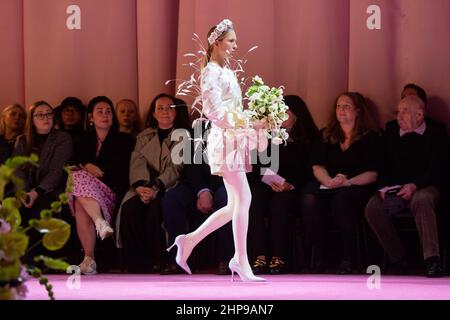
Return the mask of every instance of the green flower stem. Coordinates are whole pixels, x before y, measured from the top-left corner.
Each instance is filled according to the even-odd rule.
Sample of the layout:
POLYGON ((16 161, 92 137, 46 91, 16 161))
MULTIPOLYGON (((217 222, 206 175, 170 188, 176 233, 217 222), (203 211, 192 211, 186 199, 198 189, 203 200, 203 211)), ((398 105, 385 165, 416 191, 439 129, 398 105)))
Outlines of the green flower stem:
POLYGON ((39 240, 27 249, 27 250, 25 254, 29 253, 29 252, 40 244, 41 244, 43 240, 41 239, 39 240))

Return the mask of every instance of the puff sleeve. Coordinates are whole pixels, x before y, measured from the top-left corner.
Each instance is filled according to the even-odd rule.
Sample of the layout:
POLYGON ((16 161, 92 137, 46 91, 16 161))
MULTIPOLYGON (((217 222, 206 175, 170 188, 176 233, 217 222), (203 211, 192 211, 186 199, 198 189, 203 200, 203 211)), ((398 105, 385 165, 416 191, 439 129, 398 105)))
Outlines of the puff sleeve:
POLYGON ((203 104, 203 113, 214 125, 223 129, 238 128, 242 128, 246 126, 247 121, 243 114, 234 108, 230 108, 226 105, 234 103, 229 99, 224 99, 226 87, 227 86, 226 75, 220 67, 209 64, 205 68, 202 73, 201 86, 201 92, 203 104))

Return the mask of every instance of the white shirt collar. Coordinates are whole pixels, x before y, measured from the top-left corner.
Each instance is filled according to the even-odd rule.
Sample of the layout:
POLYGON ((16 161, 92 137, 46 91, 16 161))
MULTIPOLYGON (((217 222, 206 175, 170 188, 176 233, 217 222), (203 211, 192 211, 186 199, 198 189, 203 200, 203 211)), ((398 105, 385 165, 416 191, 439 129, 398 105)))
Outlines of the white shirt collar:
MULTIPOLYGON (((414 130, 414 132, 420 135, 423 135, 426 130, 426 122, 424 121, 419 127, 414 130)), ((401 138, 404 134, 408 133, 400 128, 399 133, 399 134, 401 138)))

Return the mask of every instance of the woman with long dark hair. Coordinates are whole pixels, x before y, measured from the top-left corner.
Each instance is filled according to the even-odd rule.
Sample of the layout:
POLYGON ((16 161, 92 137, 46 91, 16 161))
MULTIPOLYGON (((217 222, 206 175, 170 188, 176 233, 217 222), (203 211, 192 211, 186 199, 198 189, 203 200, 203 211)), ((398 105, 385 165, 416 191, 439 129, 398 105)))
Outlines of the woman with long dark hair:
POLYGON ((284 178, 285 182, 281 184, 274 182, 269 186, 261 181, 260 169, 255 166, 252 179, 250 184, 253 196, 250 212, 249 233, 249 250, 254 257, 252 268, 255 274, 269 273, 274 274, 285 273, 289 268, 288 263, 292 237, 291 226, 293 222, 297 204, 296 200, 304 187, 312 178, 311 168, 308 166, 312 143, 318 138, 319 132, 312 118, 304 101, 296 95, 286 95, 284 101, 289 108, 288 112, 289 118, 281 124, 290 133, 286 145, 269 145, 267 155, 271 160, 267 166, 276 166, 278 175, 284 178))
POLYGON ((341 261, 338 273, 345 274, 353 272, 355 267, 355 259, 356 239, 358 227, 362 220, 363 210, 373 190, 373 183, 376 181, 379 169, 379 158, 380 136, 370 128, 365 98, 357 92, 346 92, 337 97, 329 123, 323 131, 321 140, 314 146, 311 158, 311 163, 315 180, 306 189, 303 201, 303 220, 307 247, 313 248, 314 264, 313 268, 323 269, 327 244, 326 240, 333 225, 338 228, 341 237, 340 246, 340 255, 341 261))
POLYGON ((104 96, 99 96, 92 99, 88 104, 87 113, 89 121, 89 126, 88 130, 75 148, 74 162, 78 165, 71 173, 73 181, 73 192, 70 198, 70 207, 76 219, 77 232, 84 251, 84 259, 80 266, 81 273, 89 275, 97 273, 97 266, 95 261, 94 252, 96 240, 96 234, 102 241, 113 234, 114 214, 116 206, 121 200, 128 187, 128 174, 130 157, 134 144, 134 139, 128 134, 119 132, 117 119, 115 115, 112 101, 104 96))
MULTIPOLYGON (((24 225, 28 225, 28 220, 38 218, 41 210, 50 208, 51 203, 57 200, 60 193, 64 192, 67 176, 63 166, 68 165, 73 153, 72 139, 67 133, 54 129, 54 113, 51 105, 44 101, 39 101, 32 104, 29 109, 25 129, 25 133, 17 138, 13 156, 29 156, 33 153, 39 157, 38 166, 26 165, 21 167, 16 171, 16 175, 24 181, 25 196, 20 199, 23 205, 21 209, 24 225)), ((46 252, 41 244, 27 252, 26 260, 30 259, 36 255, 46 252)), ((41 235, 35 230, 30 230, 30 243, 36 243, 41 239, 41 235)), ((28 263, 34 263, 31 259, 28 263)))

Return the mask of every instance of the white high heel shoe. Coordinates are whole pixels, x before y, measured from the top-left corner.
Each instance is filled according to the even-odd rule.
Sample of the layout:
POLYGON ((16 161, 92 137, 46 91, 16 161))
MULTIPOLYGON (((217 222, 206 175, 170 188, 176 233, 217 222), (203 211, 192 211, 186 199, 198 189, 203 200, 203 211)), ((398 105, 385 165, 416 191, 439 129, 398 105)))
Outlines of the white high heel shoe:
POLYGON ((85 256, 83 261, 82 262, 79 266, 80 270, 81 273, 85 275, 93 275, 97 274, 97 267, 96 263, 91 257, 85 256))
POLYGON ((175 238, 175 239, 174 243, 168 248, 167 249, 168 253, 176 244, 177 248, 176 261, 179 266, 189 274, 192 274, 191 270, 187 263, 187 257, 183 259, 183 257, 182 257, 186 239, 186 235, 180 235, 175 238))
POLYGON ((245 282, 253 281, 260 282, 266 281, 266 279, 259 277, 255 276, 251 271, 247 273, 246 273, 242 270, 240 265, 238 264, 234 258, 232 258, 229 263, 229 269, 231 270, 232 276, 231 281, 234 281, 234 273, 237 273, 242 281, 245 282))
POLYGON ((114 231, 105 220, 101 220, 96 227, 97 234, 100 239, 103 240, 107 238, 113 234, 114 232, 114 231))

